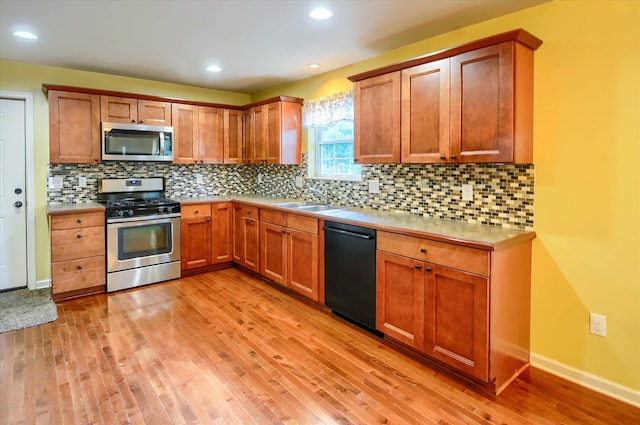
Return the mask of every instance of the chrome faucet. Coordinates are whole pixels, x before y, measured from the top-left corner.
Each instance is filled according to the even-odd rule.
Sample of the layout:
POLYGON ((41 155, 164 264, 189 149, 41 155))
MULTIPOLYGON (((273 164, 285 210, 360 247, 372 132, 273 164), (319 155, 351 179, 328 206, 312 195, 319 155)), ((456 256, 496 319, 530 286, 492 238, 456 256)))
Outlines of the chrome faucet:
POLYGON ((328 199, 327 190, 322 191, 313 187, 309 188, 310 193, 315 194, 320 198, 323 204, 328 205, 328 199))

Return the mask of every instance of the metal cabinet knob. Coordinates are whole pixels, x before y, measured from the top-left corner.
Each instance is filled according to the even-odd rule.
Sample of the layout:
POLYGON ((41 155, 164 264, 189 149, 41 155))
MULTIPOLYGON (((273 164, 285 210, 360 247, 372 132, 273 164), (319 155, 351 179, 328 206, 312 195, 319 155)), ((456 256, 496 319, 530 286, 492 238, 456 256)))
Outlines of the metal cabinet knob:
POLYGON ((84 221, 80 218, 78 218, 77 221, 77 223, 81 223, 84 221))
POLYGON ((453 155, 451 155, 451 159, 456 159, 457 158, 455 154, 453 155))
POLYGON ((82 238, 82 234, 77 234, 77 238, 82 238))
POLYGON ((425 248, 420 248, 420 252, 422 253, 426 253, 427 251, 427 249, 425 248))
POLYGON ((414 265, 415 269, 420 270, 421 269, 421 265, 415 265, 415 267, 414 265))
POLYGON ((78 270, 82 270, 83 268, 83 266, 82 265, 78 265, 77 268, 78 270))
POLYGON ((446 156, 445 155, 441 155, 440 158, 442 160, 446 160, 446 156))

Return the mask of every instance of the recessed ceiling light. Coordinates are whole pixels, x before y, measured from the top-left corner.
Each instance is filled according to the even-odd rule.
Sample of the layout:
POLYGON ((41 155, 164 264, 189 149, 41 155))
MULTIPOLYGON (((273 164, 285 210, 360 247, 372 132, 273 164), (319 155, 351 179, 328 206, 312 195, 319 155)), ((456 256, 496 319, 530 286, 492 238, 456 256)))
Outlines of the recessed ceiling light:
POLYGON ((329 10, 325 8, 315 8, 310 12, 309 16, 313 19, 320 20, 324 20, 329 18, 332 16, 332 12, 329 10))
POLYGON ((17 31, 13 33, 14 36, 22 39, 33 40, 39 39, 38 38, 38 36, 30 32, 26 31, 17 31))
POLYGON ((207 71, 214 72, 220 72, 222 69, 219 67, 215 65, 211 65, 206 68, 207 71))
POLYGON ((311 68, 315 69, 320 67, 321 66, 317 63, 311 63, 310 65, 309 63, 309 68, 311 68))

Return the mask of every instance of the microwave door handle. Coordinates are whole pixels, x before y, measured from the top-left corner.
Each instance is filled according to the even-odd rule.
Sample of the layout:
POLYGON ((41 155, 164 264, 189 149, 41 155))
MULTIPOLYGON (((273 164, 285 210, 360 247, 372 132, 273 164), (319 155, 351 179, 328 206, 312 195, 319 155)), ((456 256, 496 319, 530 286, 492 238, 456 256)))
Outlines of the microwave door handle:
POLYGON ((159 148, 160 156, 163 157, 164 155, 164 132, 160 131, 159 134, 159 148))

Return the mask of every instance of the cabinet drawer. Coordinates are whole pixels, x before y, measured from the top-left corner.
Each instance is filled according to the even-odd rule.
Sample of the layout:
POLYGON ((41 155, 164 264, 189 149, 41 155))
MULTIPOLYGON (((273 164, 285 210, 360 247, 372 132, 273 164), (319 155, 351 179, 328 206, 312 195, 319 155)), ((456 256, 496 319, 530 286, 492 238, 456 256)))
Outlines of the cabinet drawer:
POLYGON ((274 224, 285 227, 287 226, 287 213, 272 210, 268 209, 260 209, 260 221, 274 224))
POLYGON ((293 214, 288 214, 287 221, 287 227, 309 233, 314 234, 318 234, 318 219, 310 217, 293 214))
POLYGON ((92 213, 83 213, 64 215, 56 215, 51 217, 51 230, 73 229, 90 227, 103 226, 105 225, 105 213, 102 211, 92 213))
POLYGON ((88 228, 61 230, 52 231, 52 235, 51 258, 52 262, 63 261, 82 258, 105 255, 105 227, 91 227, 88 228))
POLYGON ((489 276, 490 264, 490 256, 488 251, 465 247, 457 245, 434 241, 422 238, 381 231, 378 231, 377 249, 423 261, 429 262, 461 270, 480 275, 489 276))
POLYGON ((105 261, 105 256, 97 256, 76 260, 57 262, 52 263, 52 292, 56 294, 104 285, 106 280, 105 261))
POLYGON ((252 218, 253 219, 258 220, 259 216, 259 208, 257 207, 247 206, 245 205, 241 205, 242 211, 242 217, 252 218))
POLYGON ((181 206, 181 218, 187 219, 189 218, 193 218, 206 217, 211 216, 211 204, 199 204, 195 205, 185 205, 181 206))

